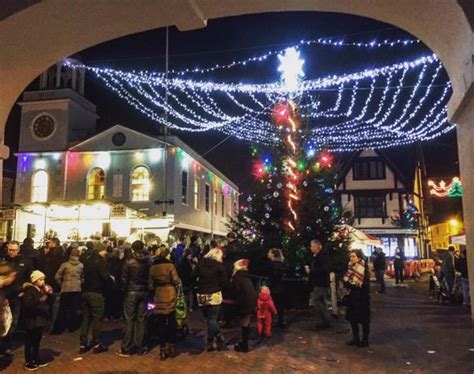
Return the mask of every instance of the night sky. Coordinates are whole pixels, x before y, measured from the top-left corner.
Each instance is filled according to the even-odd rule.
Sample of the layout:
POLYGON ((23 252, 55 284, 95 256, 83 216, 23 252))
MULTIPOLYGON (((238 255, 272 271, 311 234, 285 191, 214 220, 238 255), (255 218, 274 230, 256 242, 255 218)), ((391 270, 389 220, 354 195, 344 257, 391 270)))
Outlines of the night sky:
MULTIPOLYGON (((199 30, 182 32, 174 27, 170 27, 170 69, 181 69, 227 63, 261 54, 269 50, 282 48, 303 39, 316 39, 322 37, 343 37, 347 41, 366 41, 403 38, 412 38, 409 34, 390 25, 361 17, 330 13, 275 13, 210 20, 207 27, 199 30)), ((144 70, 165 71, 165 29, 158 29, 113 40, 79 52, 76 56, 88 65, 129 70, 144 70)), ((415 58, 430 53, 428 48, 421 44, 410 47, 392 49, 384 48, 369 51, 354 48, 314 47, 304 50, 306 76, 310 78, 331 74, 340 74, 415 58)), ((99 117, 98 130, 102 131, 118 123, 144 132, 158 134, 158 125, 120 99, 89 73, 86 83, 85 97, 97 105, 99 117)), ((250 144, 231 138, 204 156, 237 184, 243 193, 249 193, 255 181, 251 174, 250 144)), ((430 177, 459 176, 456 136, 454 131, 423 145, 428 173, 430 177)), ((240 82, 269 82, 278 80, 276 57, 264 64, 252 65, 205 76, 204 79, 240 82)), ((202 155, 224 139, 225 135, 216 132, 200 133, 175 133, 202 155)), ((392 149, 387 152, 408 180, 413 180, 412 174, 415 163, 415 146, 407 146, 400 148, 392 149)), ((17 105, 12 111, 7 124, 5 141, 14 153, 18 148, 19 109, 17 105)), ((460 201, 451 201, 435 204, 435 222, 460 212, 460 201)), ((16 158, 12 156, 5 164, 6 170, 15 170, 16 158)), ((28 89, 34 89, 37 83, 33 82, 28 89)))

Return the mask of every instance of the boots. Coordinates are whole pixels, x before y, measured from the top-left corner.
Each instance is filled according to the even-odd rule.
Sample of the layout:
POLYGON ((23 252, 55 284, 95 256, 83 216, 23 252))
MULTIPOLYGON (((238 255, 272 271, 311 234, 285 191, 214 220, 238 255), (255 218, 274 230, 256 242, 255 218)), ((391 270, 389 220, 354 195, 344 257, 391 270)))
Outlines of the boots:
POLYGON ((238 352, 240 352, 247 353, 249 349, 248 348, 248 344, 250 328, 249 326, 245 326, 247 327, 242 327, 242 338, 241 342, 240 342, 234 346, 234 350, 238 352))
POLYGON ((176 345, 174 344, 167 344, 167 353, 169 358, 172 358, 176 356, 176 345))
POLYGON ((368 347, 369 345, 369 337, 370 327, 369 323, 363 323, 362 326, 363 337, 358 346, 361 347, 368 347))
POLYGON ((214 340, 208 340, 206 346, 206 350, 207 352, 211 352, 215 351, 214 342, 214 340))
POLYGON ((220 333, 218 333, 215 338, 215 342, 217 347, 217 350, 220 351, 224 350, 225 346, 225 340, 222 334, 220 333))
POLYGON ((169 356, 168 355, 168 351, 166 346, 160 346, 160 360, 162 361, 166 360, 169 356))
POLYGON ((351 325, 352 332, 353 338, 349 341, 346 344, 350 346, 360 346, 359 327, 357 323, 352 322, 351 325))

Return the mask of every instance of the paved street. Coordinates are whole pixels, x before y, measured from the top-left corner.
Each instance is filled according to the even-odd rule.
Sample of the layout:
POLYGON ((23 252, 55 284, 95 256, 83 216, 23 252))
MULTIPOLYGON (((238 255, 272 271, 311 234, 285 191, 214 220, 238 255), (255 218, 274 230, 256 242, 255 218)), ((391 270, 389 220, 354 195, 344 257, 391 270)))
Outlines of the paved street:
MULTIPOLYGON (((291 313, 291 328, 285 334, 275 329, 273 340, 261 342, 254 337, 252 353, 245 355, 231 351, 210 353, 203 352, 203 324, 199 313, 194 313, 190 321, 191 333, 178 347, 179 357, 163 363, 158 360, 158 349, 154 349, 149 355, 144 357, 121 358, 112 354, 118 349, 121 332, 120 322, 108 322, 105 327, 107 341, 112 344, 110 352, 96 356, 89 353, 81 357, 77 353, 78 333, 45 337, 42 346, 44 354, 54 356, 54 360, 49 367, 37 371, 43 373, 203 373, 218 372, 229 373, 290 373, 294 372, 347 373, 474 373, 474 332, 470 327, 468 311, 460 307, 440 306, 428 298, 420 284, 416 285, 412 283, 409 288, 388 288, 386 295, 373 294, 373 316, 371 345, 369 349, 348 347, 343 343, 349 339, 349 327, 343 320, 339 321, 333 329, 322 332, 313 331, 313 323, 308 312, 291 313)), ((5 369, 6 373, 24 373, 22 347, 15 351, 15 361, 5 369)), ((237 341, 238 329, 225 331, 229 344, 237 341)))

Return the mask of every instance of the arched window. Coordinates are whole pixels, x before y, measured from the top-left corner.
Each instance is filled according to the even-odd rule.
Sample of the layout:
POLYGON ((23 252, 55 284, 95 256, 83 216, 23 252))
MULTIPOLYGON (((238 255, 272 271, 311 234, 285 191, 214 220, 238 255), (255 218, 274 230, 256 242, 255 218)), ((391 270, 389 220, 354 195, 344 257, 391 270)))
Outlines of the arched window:
POLYGON ((149 201, 150 183, 150 172, 146 167, 142 166, 138 166, 133 170, 131 178, 131 201, 149 201))
POLYGON ((33 174, 32 179, 31 198, 31 202, 46 202, 48 197, 49 176, 47 172, 43 170, 39 170, 33 174))
POLYGON ((105 198, 105 173, 103 169, 99 168, 93 168, 89 174, 87 188, 87 200, 97 200, 105 198))

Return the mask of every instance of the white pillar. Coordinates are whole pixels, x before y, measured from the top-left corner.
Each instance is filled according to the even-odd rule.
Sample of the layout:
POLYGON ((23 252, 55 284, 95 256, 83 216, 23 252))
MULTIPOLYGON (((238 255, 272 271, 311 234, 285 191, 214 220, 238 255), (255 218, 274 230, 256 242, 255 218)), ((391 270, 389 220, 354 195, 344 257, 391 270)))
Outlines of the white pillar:
MULTIPOLYGON (((457 117, 457 129, 458 147, 461 179, 463 186, 463 200, 464 224, 466 236, 468 269, 469 273, 469 277, 471 300, 474 300, 474 90, 472 86, 464 101, 465 104, 457 117)), ((474 322, 474 308, 471 308, 472 321, 474 322)))

